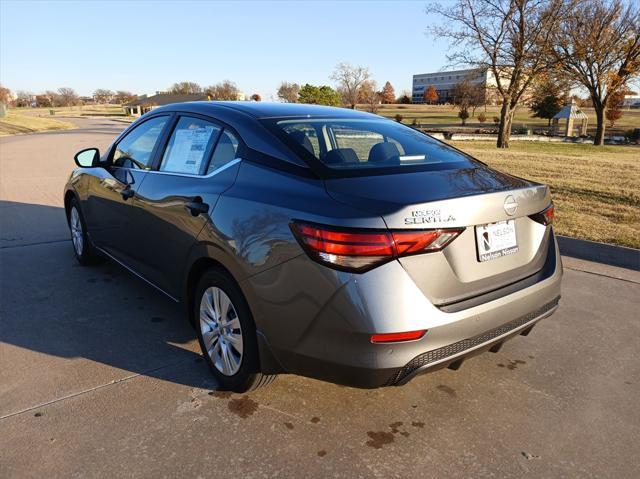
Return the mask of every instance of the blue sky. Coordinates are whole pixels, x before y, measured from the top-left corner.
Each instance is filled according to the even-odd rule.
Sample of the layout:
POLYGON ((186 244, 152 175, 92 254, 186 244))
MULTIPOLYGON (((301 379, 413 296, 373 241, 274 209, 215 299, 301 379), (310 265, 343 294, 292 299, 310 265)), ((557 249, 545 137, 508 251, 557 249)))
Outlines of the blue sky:
POLYGON ((411 74, 437 70, 446 65, 446 44, 436 42, 425 34, 427 23, 434 20, 425 13, 426 1, 279 2, 145 1, 28 1, 0 0, 0 82, 13 90, 25 90, 35 92, 67 86, 84 95, 90 94, 97 88, 122 89, 143 93, 165 89, 177 81, 195 81, 204 86, 230 78, 248 95, 257 91, 267 101, 283 80, 300 83, 331 84, 329 76, 335 65, 342 61, 368 66, 376 82, 392 81, 397 93, 411 87, 411 74))

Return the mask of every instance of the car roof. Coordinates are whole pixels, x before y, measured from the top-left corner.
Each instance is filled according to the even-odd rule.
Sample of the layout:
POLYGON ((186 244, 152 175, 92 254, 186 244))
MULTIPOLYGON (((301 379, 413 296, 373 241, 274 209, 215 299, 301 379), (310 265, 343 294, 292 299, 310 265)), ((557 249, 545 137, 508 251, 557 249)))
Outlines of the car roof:
POLYGON ((379 116, 351 109, 307 104, 266 102, 244 101, 196 101, 191 102, 171 104, 163 106, 162 110, 174 110, 189 111, 214 114, 224 114, 225 110, 234 110, 251 116, 255 118, 300 117, 310 116, 321 117, 365 119, 380 119, 379 116))

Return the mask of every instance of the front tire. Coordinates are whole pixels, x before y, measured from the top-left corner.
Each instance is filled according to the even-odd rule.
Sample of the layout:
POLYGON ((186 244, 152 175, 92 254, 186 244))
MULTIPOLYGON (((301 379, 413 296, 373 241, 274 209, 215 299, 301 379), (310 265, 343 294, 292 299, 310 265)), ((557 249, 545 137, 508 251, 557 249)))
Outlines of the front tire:
POLYGON ((204 357, 222 389, 237 392, 246 392, 268 384, 275 380, 275 375, 263 375, 260 370, 255 325, 250 311, 243 295, 236 283, 223 271, 213 268, 204 273, 198 284, 194 298, 193 310, 199 343, 204 357))
POLYGON ((74 197, 69 204, 68 220, 71 236, 72 243, 75 255, 79 263, 83 265, 94 264, 97 258, 97 254, 88 236, 86 225, 79 206, 78 200, 74 197))

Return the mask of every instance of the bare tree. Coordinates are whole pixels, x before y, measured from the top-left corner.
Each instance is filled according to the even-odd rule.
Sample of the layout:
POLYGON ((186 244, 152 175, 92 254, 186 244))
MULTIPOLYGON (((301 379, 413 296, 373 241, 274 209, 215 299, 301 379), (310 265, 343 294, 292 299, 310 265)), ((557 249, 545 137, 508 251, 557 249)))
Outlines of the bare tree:
POLYGON ((558 30, 567 3, 573 0, 453 0, 443 5, 434 3, 429 8, 445 20, 429 27, 429 31, 436 36, 449 39, 454 49, 448 58, 451 63, 469 65, 491 73, 495 80, 497 93, 501 100, 500 124, 497 144, 498 148, 508 148, 513 117, 519 101, 534 79, 552 66, 552 58, 548 53, 554 33, 558 30))
POLYGON ((475 110, 484 103, 485 96, 484 92, 484 88, 479 85, 472 83, 469 79, 465 79, 457 84, 451 89, 450 96, 454 104, 460 107, 464 106, 465 109, 472 109, 472 116, 475 116, 475 110))
POLYGON ((629 82, 640 74, 640 14, 637 3, 626 3, 621 0, 578 0, 573 11, 562 24, 561 28, 554 36, 554 55, 565 73, 588 91, 596 114, 597 126, 594 145, 604 145, 605 113, 609 99, 618 91, 624 89, 629 82))
POLYGON ((287 103, 297 103, 300 90, 300 85, 294 83, 282 82, 279 87, 277 93, 278 98, 287 103))
POLYGON ((132 93, 128 91, 123 91, 121 90, 116 92, 114 98, 117 103, 122 105, 123 104, 129 103, 137 99, 137 95, 135 95, 132 93))
POLYGON ((235 83, 228 80, 222 82, 215 85, 210 86, 205 89, 205 94, 209 96, 213 100, 221 100, 219 101, 229 100, 234 101, 238 99, 240 92, 235 83))
POLYGON ((114 95, 114 92, 110 90, 106 89, 96 89, 93 94, 94 100, 98 103, 104 104, 109 102, 113 99, 114 95))
POLYGON ((330 78, 338 83, 338 89, 341 93, 345 104, 349 105, 351 109, 355 109, 358 99, 358 91, 363 83, 369 79, 370 75, 367 67, 357 66, 353 66, 346 62, 342 62, 337 65, 330 78))
POLYGON ((79 98, 77 94, 74 89, 67 87, 63 87, 58 89, 58 97, 61 105, 71 107, 79 102, 79 98))
POLYGON ((170 89, 170 93, 175 94, 198 94, 202 93, 203 89, 198 83, 187 81, 181 81, 183 82, 174 83, 170 89))

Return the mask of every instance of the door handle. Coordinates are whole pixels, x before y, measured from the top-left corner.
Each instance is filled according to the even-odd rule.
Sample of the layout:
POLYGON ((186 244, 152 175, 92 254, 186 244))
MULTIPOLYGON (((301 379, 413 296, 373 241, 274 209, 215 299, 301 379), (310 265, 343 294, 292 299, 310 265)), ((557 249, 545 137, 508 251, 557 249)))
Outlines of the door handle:
POLYGON ((203 202, 201 198, 196 198, 191 201, 187 202, 185 206, 190 211, 193 216, 197 216, 201 214, 206 214, 209 210, 209 205, 203 202))
POLYGON ((121 190, 121 195, 124 201, 128 200, 128 199, 133 197, 135 195, 135 191, 129 187, 124 188, 126 189, 121 190))

